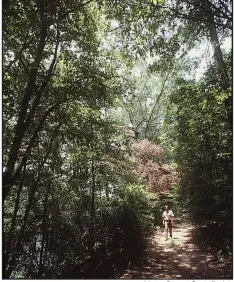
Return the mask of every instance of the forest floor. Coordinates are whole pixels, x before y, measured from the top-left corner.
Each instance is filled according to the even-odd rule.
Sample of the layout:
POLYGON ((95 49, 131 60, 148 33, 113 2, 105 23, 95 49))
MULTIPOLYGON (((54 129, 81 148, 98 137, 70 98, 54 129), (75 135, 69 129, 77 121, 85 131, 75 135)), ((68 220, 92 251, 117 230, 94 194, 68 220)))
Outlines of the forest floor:
POLYGON ((232 258, 219 255, 218 258, 199 248, 194 242, 194 234, 196 231, 196 227, 188 223, 182 223, 177 220, 174 224, 172 240, 170 237, 166 242, 163 230, 157 230, 151 238, 149 238, 145 252, 136 265, 132 266, 123 274, 118 278, 123 279, 232 279, 232 258))

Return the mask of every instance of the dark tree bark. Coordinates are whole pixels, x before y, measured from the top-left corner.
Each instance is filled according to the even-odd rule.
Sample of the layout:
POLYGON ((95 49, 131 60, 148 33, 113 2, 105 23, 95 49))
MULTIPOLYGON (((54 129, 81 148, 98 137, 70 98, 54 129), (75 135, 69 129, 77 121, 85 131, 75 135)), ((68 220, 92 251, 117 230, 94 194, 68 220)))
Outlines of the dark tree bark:
POLYGON ((40 33, 40 37, 37 49, 36 56, 32 65, 32 68, 30 73, 29 78, 28 84, 25 90, 25 93, 23 97, 20 110, 19 115, 15 129, 15 134, 9 155, 8 161, 6 166, 6 170, 3 175, 3 182, 4 192, 10 190, 9 184, 9 180, 11 179, 18 156, 23 137, 27 129, 28 125, 25 121, 27 115, 27 111, 29 108, 29 103, 34 92, 35 84, 38 72, 38 69, 42 59, 45 46, 46 42, 47 32, 47 26, 45 23, 45 10, 42 4, 40 8, 41 22, 40 33))
POLYGON ((43 159, 43 160, 39 167, 37 176, 29 192, 29 197, 24 216, 23 223, 21 226, 20 232, 16 246, 14 251, 12 254, 11 258, 8 262, 4 263, 4 279, 9 279, 11 274, 14 269, 16 264, 23 249, 23 243, 26 225, 27 226, 29 215, 33 202, 37 189, 38 184, 40 180, 42 170, 50 154, 52 149, 53 141, 56 136, 57 131, 60 125, 59 125, 54 132, 54 133, 50 141, 49 147, 47 152, 43 159))
POLYGON ((24 168, 24 170, 19 187, 17 192, 14 209, 13 215, 12 217, 10 229, 7 241, 6 242, 4 248, 4 267, 3 267, 5 270, 9 260, 9 254, 10 256, 12 246, 13 234, 15 228, 17 215, 19 209, 20 199, 21 192, 24 184, 25 179, 26 165, 25 163, 24 168))
POLYGON ((45 113, 35 131, 33 135, 30 140, 29 144, 25 152, 20 164, 17 169, 15 173, 11 173, 11 177, 10 179, 8 174, 8 178, 6 178, 7 176, 3 174, 3 199, 4 201, 10 191, 10 189, 16 180, 20 175, 22 168, 25 162, 27 161, 34 144, 35 141, 38 136, 38 135, 43 128, 47 118, 52 111, 56 109, 59 105, 63 103, 68 100, 64 100, 66 101, 61 101, 57 103, 53 106, 48 109, 45 113))
MULTIPOLYGON (((95 165, 93 156, 92 155, 91 162, 91 213, 90 232, 90 241, 89 243, 90 251, 91 269, 92 273, 91 277, 94 277, 95 261, 94 249, 95 239, 95 194, 96 190, 95 175, 95 165)), ((93 145, 93 141, 92 139, 91 145, 92 151, 94 150, 93 145)), ((93 125, 91 125, 91 131, 93 134, 93 125)))
POLYGON ((44 264, 44 260, 45 244, 47 236, 48 228, 47 213, 48 207, 48 203, 49 189, 48 189, 45 196, 44 203, 44 209, 42 223, 42 240, 40 252, 39 257, 39 258, 38 277, 36 278, 40 279, 41 278, 43 274, 44 264))

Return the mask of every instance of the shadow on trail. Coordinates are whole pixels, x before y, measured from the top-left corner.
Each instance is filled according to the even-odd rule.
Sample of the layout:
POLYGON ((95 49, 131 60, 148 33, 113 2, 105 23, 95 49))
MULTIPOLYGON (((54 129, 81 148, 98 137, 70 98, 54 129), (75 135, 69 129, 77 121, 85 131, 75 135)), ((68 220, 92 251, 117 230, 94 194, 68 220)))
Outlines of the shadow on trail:
POLYGON ((209 223, 205 225, 196 227, 196 230, 191 234, 193 239, 195 243, 202 247, 205 250, 209 250, 207 251, 213 252, 214 255, 220 253, 227 254, 231 254, 232 252, 232 226, 228 226, 224 223, 215 224, 209 223))
POLYGON ((227 226, 227 224, 220 222, 222 223, 216 224, 208 223, 203 226, 198 226, 192 231, 191 235, 193 242, 199 246, 202 251, 212 254, 213 259, 211 260, 214 262, 218 261, 217 268, 222 268, 227 278, 232 278, 233 266, 232 257, 233 243, 232 226, 227 226))
POLYGON ((131 268, 123 275, 119 278, 126 279, 225 279, 232 278, 232 273, 226 269, 226 262, 217 264, 212 259, 213 257, 202 251, 194 244, 194 235, 197 231, 192 227, 179 224, 174 230, 174 240, 164 241, 163 233, 155 235, 158 239, 149 241, 149 244, 144 256, 140 263, 136 266, 131 268), (176 238, 180 238, 180 242, 176 239, 176 238))

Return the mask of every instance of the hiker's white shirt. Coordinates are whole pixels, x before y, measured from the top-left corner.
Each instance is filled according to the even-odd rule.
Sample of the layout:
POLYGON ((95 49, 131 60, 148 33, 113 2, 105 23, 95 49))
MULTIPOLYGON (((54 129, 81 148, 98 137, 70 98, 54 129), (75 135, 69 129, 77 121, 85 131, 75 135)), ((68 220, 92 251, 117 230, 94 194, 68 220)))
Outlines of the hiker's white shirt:
POLYGON ((164 220, 171 220, 172 217, 174 217, 174 215, 172 211, 170 210, 166 211, 164 211, 162 215, 162 216, 164 220))

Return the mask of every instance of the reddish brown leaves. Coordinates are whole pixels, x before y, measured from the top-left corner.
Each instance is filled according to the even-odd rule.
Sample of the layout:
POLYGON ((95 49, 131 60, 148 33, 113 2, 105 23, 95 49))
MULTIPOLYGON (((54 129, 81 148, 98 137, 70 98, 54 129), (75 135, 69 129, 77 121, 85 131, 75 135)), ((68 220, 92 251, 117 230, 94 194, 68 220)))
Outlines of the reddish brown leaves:
POLYGON ((164 155, 164 151, 163 148, 153 143, 148 140, 142 140, 137 142, 132 145, 132 149, 135 156, 136 164, 136 173, 141 176, 143 176, 146 180, 150 191, 155 192, 160 192, 170 190, 172 186, 173 178, 173 170, 170 164, 160 164, 164 155))

